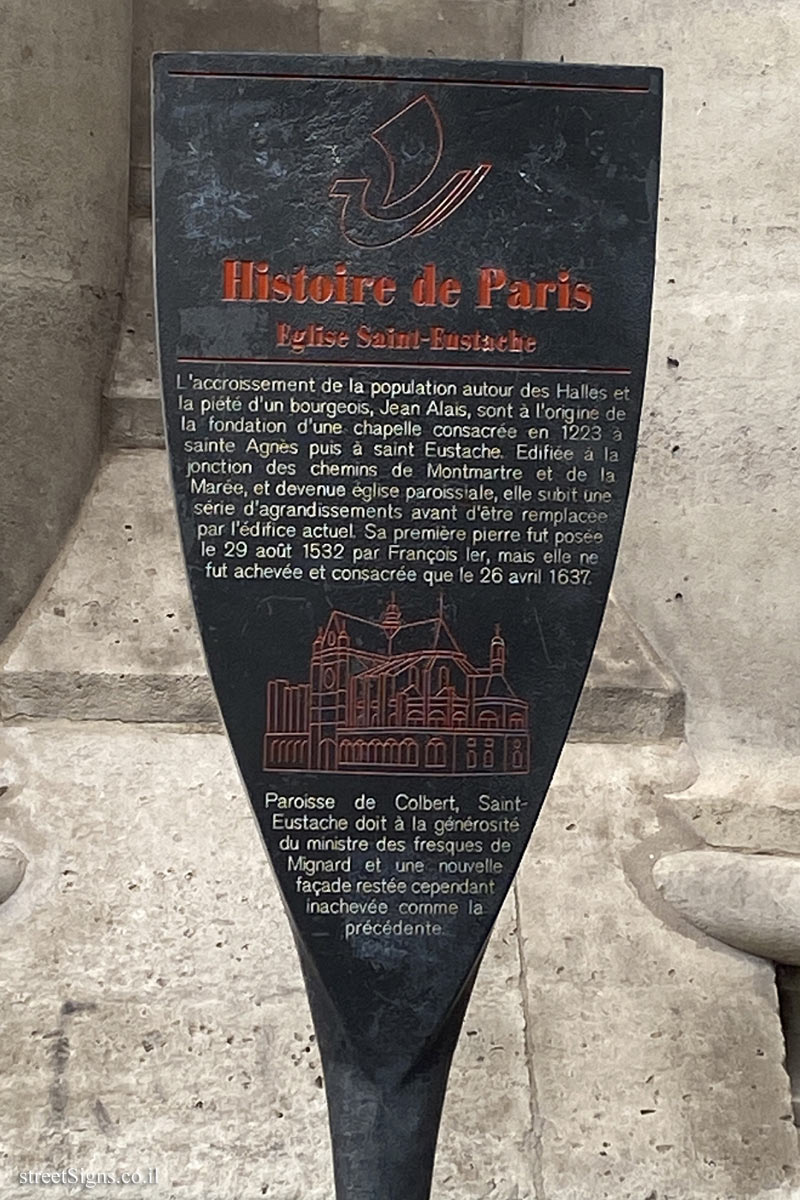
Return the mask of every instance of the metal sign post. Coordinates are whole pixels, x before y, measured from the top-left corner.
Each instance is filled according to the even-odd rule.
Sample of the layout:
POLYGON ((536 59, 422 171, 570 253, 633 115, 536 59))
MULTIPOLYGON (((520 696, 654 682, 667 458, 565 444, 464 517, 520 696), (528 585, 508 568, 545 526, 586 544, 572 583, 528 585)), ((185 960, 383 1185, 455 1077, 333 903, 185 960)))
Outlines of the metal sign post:
POLYGON ((168 443, 189 581, 218 701, 292 924, 321 1046, 339 1200, 426 1200, 450 1061, 480 960, 551 780, 587 671, 607 598, 630 480, 644 380, 653 268, 661 102, 660 71, 640 68, 215 54, 165 54, 155 58, 154 174, 158 327, 168 443))

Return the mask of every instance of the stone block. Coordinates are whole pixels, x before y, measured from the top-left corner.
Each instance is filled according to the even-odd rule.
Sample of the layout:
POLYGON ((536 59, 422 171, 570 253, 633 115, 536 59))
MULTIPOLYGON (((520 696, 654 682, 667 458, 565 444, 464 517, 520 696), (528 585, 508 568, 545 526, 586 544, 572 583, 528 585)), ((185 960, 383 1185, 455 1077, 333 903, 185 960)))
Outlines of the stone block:
MULTIPOLYGON (((202 722, 217 721, 216 703, 206 672, 181 560, 166 456, 158 450, 121 451, 106 462, 69 546, 51 580, 37 600, 15 638, 8 643, 5 662, 0 669, 0 714, 7 716, 39 716, 138 721, 202 722)), ((643 740, 681 737, 683 702, 681 690, 621 609, 611 603, 572 732, 573 738, 643 740)))
POLYGON ((668 903, 684 918, 708 934, 740 950, 788 965, 800 966, 800 858, 747 854, 717 850, 688 850, 666 855, 655 863, 653 870, 654 880, 668 903))
POLYGON ((540 1194, 551 1200, 723 1200, 787 1194, 800 1182, 800 1168, 773 971, 770 965, 691 932, 660 900, 649 874, 653 859, 691 843, 692 835, 664 794, 681 790, 691 779, 691 764, 663 749, 573 745, 564 754, 518 880, 529 1042, 540 1135, 537 1144, 540 1194))
POLYGON ((521 57, 522 0, 446 0, 434 5, 415 0, 403 5, 372 3, 368 0, 320 0, 320 49, 323 53, 452 58, 480 58, 499 59, 521 57))

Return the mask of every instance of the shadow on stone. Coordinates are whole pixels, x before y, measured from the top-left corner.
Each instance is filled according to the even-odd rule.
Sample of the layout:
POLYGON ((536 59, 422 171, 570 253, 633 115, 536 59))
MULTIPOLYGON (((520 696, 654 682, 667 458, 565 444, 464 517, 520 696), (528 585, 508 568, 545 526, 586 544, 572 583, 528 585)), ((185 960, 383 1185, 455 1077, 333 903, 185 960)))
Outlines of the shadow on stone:
POLYGON ((22 852, 15 846, 9 843, 0 843, 0 904, 2 904, 16 892, 24 876, 27 866, 27 860, 22 852))

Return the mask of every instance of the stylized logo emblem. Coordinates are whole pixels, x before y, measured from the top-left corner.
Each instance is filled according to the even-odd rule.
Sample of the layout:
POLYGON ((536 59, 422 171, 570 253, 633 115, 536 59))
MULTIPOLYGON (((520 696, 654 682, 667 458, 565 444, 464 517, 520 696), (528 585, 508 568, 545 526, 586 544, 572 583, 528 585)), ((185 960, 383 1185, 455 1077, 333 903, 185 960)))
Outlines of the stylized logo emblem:
POLYGON ((409 237, 417 237, 439 226, 460 207, 481 183, 491 169, 491 164, 481 163, 476 167, 458 170, 445 182, 438 184, 437 174, 444 150, 444 139, 441 119, 433 103, 427 95, 423 94, 373 131, 371 137, 382 150, 388 162, 389 182, 382 202, 375 202, 375 181, 367 177, 336 179, 329 195, 342 200, 340 223, 344 238, 358 246, 374 248, 389 246, 409 237))

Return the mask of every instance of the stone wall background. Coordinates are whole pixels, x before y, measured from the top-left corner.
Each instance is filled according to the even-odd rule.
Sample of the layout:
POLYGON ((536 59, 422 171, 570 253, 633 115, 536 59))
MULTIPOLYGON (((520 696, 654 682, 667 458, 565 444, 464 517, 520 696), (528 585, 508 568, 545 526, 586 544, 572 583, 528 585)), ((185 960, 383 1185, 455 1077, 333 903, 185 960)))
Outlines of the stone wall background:
POLYGON ((126 245, 131 19, 130 0, 85 0, 80 4, 53 4, 46 0, 4 0, 0 6, 0 162, 0 526, 0 640, 11 629, 58 552, 94 474, 99 452, 102 387, 115 345, 126 245))

